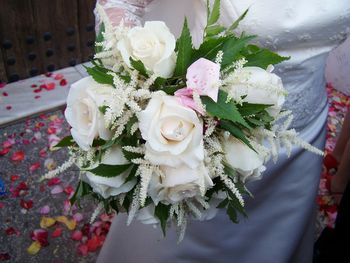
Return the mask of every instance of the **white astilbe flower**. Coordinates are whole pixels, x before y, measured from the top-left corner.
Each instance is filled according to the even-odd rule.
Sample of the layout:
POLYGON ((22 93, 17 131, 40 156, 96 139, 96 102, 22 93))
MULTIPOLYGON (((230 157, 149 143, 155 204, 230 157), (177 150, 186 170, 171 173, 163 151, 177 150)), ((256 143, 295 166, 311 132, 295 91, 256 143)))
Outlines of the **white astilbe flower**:
POLYGON ((95 209, 92 215, 91 216, 90 220, 90 224, 93 224, 97 217, 101 212, 103 209, 103 204, 104 203, 100 202, 95 209))
POLYGON ((206 125, 206 129, 204 134, 204 138, 208 138, 213 134, 215 130, 217 125, 217 121, 213 118, 207 118, 205 121, 206 125))
POLYGON ((139 125, 137 122, 133 124, 130 129, 130 134, 133 135, 134 135, 134 133, 139 129, 139 125))
POLYGON ((196 219, 200 219, 202 217, 202 213, 191 200, 187 200, 185 201, 187 208, 188 206, 189 211, 192 212, 196 219))
POLYGON ((221 50, 220 49, 216 55, 215 62, 215 63, 221 65, 223 57, 224 52, 221 50))
POLYGON ((140 198, 139 200, 140 185, 137 185, 135 188, 133 195, 132 201, 130 205, 127 221, 127 225, 130 225, 140 207, 140 198))
POLYGON ((138 147, 132 146, 125 146, 121 147, 126 151, 128 152, 135 153, 144 154, 145 153, 145 149, 144 145, 142 145, 138 147))
POLYGON ((208 202, 203 199, 206 197, 202 197, 196 196, 195 198, 196 202, 197 202, 206 210, 207 208, 208 210, 210 206, 208 202))
POLYGON ((178 239, 177 243, 179 243, 183 240, 185 233, 187 225, 187 220, 185 216, 185 211, 184 206, 182 203, 179 205, 178 216, 178 224, 177 224, 179 228, 179 232, 178 239))
POLYGON ((241 70, 248 61, 244 58, 242 58, 238 60, 233 62, 230 66, 226 67, 223 71, 224 74, 232 70, 234 71, 238 71, 241 70))
POLYGON ((260 128, 253 130, 253 136, 261 141, 265 139, 269 144, 270 148, 269 150, 271 155, 274 162, 277 162, 278 158, 278 154, 283 146, 286 151, 287 155, 290 156, 293 146, 296 145, 311 152, 319 155, 323 155, 324 153, 315 147, 304 141, 298 137, 298 133, 293 129, 288 129, 292 122, 293 117, 290 111, 280 112, 275 121, 271 131, 263 128, 260 128), (285 118, 284 122, 280 121, 285 118))
POLYGON ((51 171, 50 171, 41 177, 40 180, 41 181, 49 179, 51 179, 57 176, 68 169, 69 168, 76 162, 76 160, 75 156, 71 156, 68 160, 61 165, 55 169, 51 171))
POLYGON ((148 187, 154 170, 151 165, 140 165, 136 173, 138 176, 139 174, 141 178, 140 189, 139 198, 141 207, 142 206, 144 206, 147 196, 148 187))

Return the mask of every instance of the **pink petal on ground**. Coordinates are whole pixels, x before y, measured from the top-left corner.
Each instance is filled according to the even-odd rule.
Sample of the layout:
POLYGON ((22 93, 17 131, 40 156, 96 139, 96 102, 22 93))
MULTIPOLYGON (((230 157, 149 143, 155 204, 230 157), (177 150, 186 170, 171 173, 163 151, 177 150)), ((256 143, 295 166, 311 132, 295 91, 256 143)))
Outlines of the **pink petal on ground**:
POLYGON ((22 151, 17 151, 11 156, 11 160, 14 161, 20 161, 24 160, 25 156, 25 153, 22 151))
POLYGON ((62 234, 62 228, 61 227, 57 227, 52 233, 51 236, 55 238, 58 237, 60 237, 62 234))
POLYGON ((52 186, 60 184, 61 182, 60 178, 55 177, 51 179, 47 182, 47 185, 51 187, 52 186))
POLYGON ((71 239, 76 241, 80 241, 82 239, 83 235, 81 231, 79 230, 75 230, 71 235, 71 239))
POLYGON ((52 77, 56 80, 60 80, 64 78, 65 77, 61 74, 53 74, 52 77))
POLYGON ((40 162, 35 162, 37 163, 32 164, 29 169, 31 171, 29 172, 33 172, 38 169, 39 169, 41 165, 40 162))
POLYGON ((55 185, 51 191, 51 194, 58 194, 63 192, 63 187, 59 185, 56 185, 56 187, 55 185))
POLYGON ((79 222, 83 220, 83 215, 81 213, 77 213, 73 215, 73 219, 77 222, 79 222))
POLYGON ((80 255, 85 256, 88 254, 88 246, 86 244, 82 244, 78 246, 78 252, 80 255))
POLYGON ((48 214, 50 211, 50 207, 47 205, 46 205, 40 208, 40 214, 48 214))

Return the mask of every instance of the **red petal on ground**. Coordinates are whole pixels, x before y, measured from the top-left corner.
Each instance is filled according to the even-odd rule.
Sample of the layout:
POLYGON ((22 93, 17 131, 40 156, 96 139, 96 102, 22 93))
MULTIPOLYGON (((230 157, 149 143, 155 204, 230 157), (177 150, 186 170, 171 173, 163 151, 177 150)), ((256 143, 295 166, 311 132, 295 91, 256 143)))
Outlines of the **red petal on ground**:
POLYGON ((6 85, 6 83, 4 83, 0 82, 0 88, 4 88, 6 85))
POLYGON ((32 84, 31 87, 32 88, 36 88, 38 86, 36 84, 32 84))
POLYGON ((37 163, 32 164, 29 169, 30 171, 31 172, 32 172, 38 169, 38 167, 39 169, 41 165, 40 162, 35 162, 37 163))
POLYGON ((42 91, 42 90, 43 89, 39 88, 32 91, 35 93, 38 93, 42 91))
POLYGON ((50 134, 56 134, 56 128, 52 127, 50 127, 47 129, 47 133, 50 134))
POLYGON ((5 140, 7 141, 3 142, 3 147, 6 148, 10 148, 13 144, 14 143, 10 140, 5 140))
POLYGON ((40 95, 36 95, 34 98, 34 99, 38 99, 42 97, 40 95))
POLYGON ((50 187, 61 183, 61 182, 60 178, 55 177, 55 178, 50 179, 47 183, 48 187, 49 185, 50 187))
POLYGON ((43 158, 47 156, 47 152, 45 148, 43 150, 42 148, 39 152, 39 156, 43 158))
POLYGON ((23 199, 21 199, 20 203, 21 207, 28 210, 32 208, 33 206, 33 201, 31 200, 26 201, 23 199))
POLYGON ((4 149, 0 150, 0 156, 3 156, 7 154, 10 150, 10 148, 2 148, 4 149))
POLYGON ((73 191, 74 193, 74 188, 72 186, 68 186, 64 188, 64 192, 68 195, 70 195, 73 191))
POLYGON ((104 239, 94 235, 93 234, 92 238, 87 241, 88 251, 92 252, 96 251, 99 247, 101 247, 104 241, 104 239))
POLYGON ((62 234, 62 228, 61 227, 57 227, 52 233, 51 236, 55 238, 60 237, 62 234))
POLYGON ((12 227, 8 227, 5 231, 7 236, 11 235, 15 235, 19 236, 20 232, 14 228, 12 227))
POLYGON ((12 108, 11 104, 10 106, 9 104, 7 107, 6 105, 6 110, 11 110, 12 108))
POLYGON ((30 236, 33 241, 37 241, 39 242, 41 246, 45 247, 45 246, 49 245, 48 240, 48 231, 43 229, 35 229, 30 235, 30 236))
POLYGON ((83 235, 81 231, 79 230, 74 231, 71 235, 71 239, 76 241, 80 241, 82 239, 83 235))
POLYGON ((46 77, 51 77, 53 73, 49 72, 48 72, 46 73, 45 74, 46 77))
POLYGON ((18 180, 19 179, 19 175, 11 175, 10 180, 13 182, 18 180))
POLYGON ((45 86, 45 89, 49 91, 55 89, 56 84, 52 82, 51 83, 47 83, 45 86))
POLYGON ((64 78, 65 77, 61 74, 53 74, 54 79, 56 80, 60 80, 64 78))
POLYGON ((85 256, 88 254, 88 246, 86 244, 82 244, 78 246, 78 252, 80 255, 85 256))
POLYGON ((2 95, 6 97, 8 96, 8 93, 7 92, 3 92, 2 95))
POLYGON ((11 156, 11 160, 14 161, 20 161, 24 160, 25 154, 24 152, 20 150, 21 151, 17 151, 11 156))
POLYGON ((22 142, 24 145, 29 145, 30 143, 31 142, 27 139, 23 139, 22 142))
POLYGON ((0 261, 4 261, 9 260, 11 259, 10 255, 7 253, 0 253, 0 261))
POLYGON ((5 203, 1 202, 0 203, 0 209, 4 208, 5 207, 5 203))
POLYGON ((62 79, 60 82, 60 86, 64 86, 67 85, 67 80, 66 79, 62 79))

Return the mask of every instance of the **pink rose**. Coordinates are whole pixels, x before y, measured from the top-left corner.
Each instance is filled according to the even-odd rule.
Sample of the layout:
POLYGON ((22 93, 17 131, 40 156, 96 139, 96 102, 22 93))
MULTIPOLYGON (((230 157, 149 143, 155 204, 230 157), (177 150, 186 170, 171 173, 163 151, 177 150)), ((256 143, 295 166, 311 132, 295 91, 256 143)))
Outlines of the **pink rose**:
POLYGON ((193 100, 193 91, 200 95, 204 95, 208 96, 217 102, 218 93, 220 82, 220 66, 213 62, 204 58, 200 58, 191 65, 187 70, 186 78, 187 80, 186 84, 188 86, 175 92, 175 96, 179 97, 183 105, 191 108, 201 113, 202 113, 198 108, 193 100))

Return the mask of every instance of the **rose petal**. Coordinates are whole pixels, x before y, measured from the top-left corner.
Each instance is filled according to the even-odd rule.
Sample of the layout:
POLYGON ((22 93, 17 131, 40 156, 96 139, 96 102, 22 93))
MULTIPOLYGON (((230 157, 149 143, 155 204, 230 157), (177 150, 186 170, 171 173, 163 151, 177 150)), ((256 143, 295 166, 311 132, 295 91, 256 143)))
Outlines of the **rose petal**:
POLYGON ((60 86, 64 86, 68 84, 67 83, 66 79, 62 79, 60 82, 60 86))
POLYGON ((42 217, 40 223, 40 227, 43 228, 48 228, 55 224, 56 222, 57 221, 53 218, 49 217, 42 217))
POLYGON ((33 172, 39 168, 40 168, 40 162, 35 162, 37 163, 32 164, 29 169, 30 172, 33 172))
POLYGON ((63 192, 63 187, 59 185, 56 185, 56 187, 55 185, 51 191, 51 194, 58 194, 63 192))
POLYGON ((73 215, 73 219, 77 222, 79 222, 83 220, 83 215, 81 213, 77 213, 73 215))
POLYGON ((76 241, 80 241, 82 239, 83 235, 81 231, 79 230, 77 230, 73 232, 71 236, 71 239, 76 241))
POLYGON ((78 253, 82 255, 82 256, 86 256, 88 253, 88 246, 86 244, 82 244, 78 246, 78 253))
POLYGON ((45 215, 43 214, 48 214, 50 211, 50 207, 47 205, 46 205, 40 208, 40 214, 45 215))
POLYGON ((61 182, 60 178, 55 177, 51 179, 47 182, 47 185, 51 187, 52 186, 60 184, 61 182))
POLYGON ((40 251, 41 247, 40 243, 37 241, 33 242, 27 249, 27 252, 32 255, 34 255, 38 253, 40 251))
MULTIPOLYGON (((0 253, 0 261, 6 261, 11 259, 11 256, 7 253, 0 253)), ((1 85, 1 82, 0 84, 1 85)), ((0 87, 1 89, 1 86, 0 87)))
POLYGON ((25 154, 24 152, 20 150, 21 151, 17 151, 11 156, 11 160, 14 161, 20 161, 24 160, 25 154))
POLYGON ((26 201, 22 199, 20 202, 21 207, 27 210, 31 209, 33 206, 33 201, 31 200, 26 201))
POLYGON ((60 227, 59 227, 55 228, 56 229, 52 232, 51 236, 54 238, 59 237, 62 235, 62 228, 60 227))
POLYGON ((76 223, 74 219, 70 220, 65 216, 59 216, 55 218, 56 220, 57 221, 66 225, 66 227, 70 230, 74 230, 76 226, 76 223))

